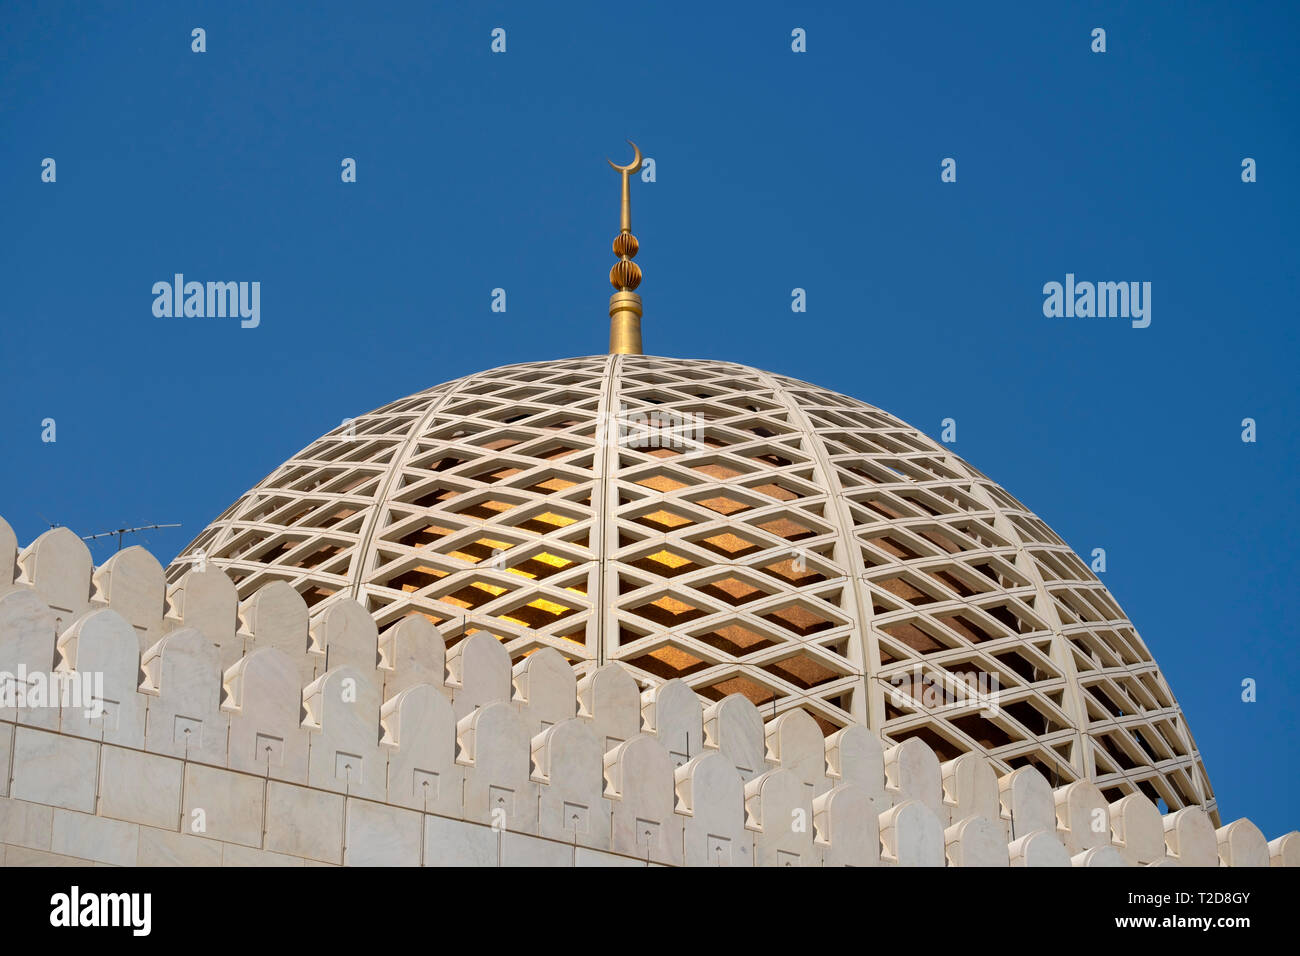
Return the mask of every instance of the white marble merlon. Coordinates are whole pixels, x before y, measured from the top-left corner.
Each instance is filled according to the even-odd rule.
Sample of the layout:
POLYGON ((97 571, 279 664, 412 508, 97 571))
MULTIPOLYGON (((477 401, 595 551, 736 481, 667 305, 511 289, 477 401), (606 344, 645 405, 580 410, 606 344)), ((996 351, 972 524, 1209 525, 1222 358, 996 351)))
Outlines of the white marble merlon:
POLYGON ((17 544, 16 534, 8 523, 0 516, 0 595, 11 589, 16 574, 17 544))
POLYGON ((640 734, 619 744, 604 755, 606 791, 612 805, 611 845, 614 851, 654 862, 675 865, 682 865, 682 817, 674 812, 674 780, 672 763, 668 753, 652 735, 640 734))
POLYGON ((531 734, 536 734, 576 715, 576 679, 572 668, 559 652, 551 648, 543 648, 526 657, 513 668, 513 702, 531 734))
POLYGON ((188 622, 189 626, 197 628, 218 648, 221 667, 224 672, 251 649, 239 633, 239 606, 238 593, 234 585, 223 572, 214 567, 191 568, 167 594, 168 611, 162 622, 162 629, 164 633, 188 622))
POLYGON ((456 761, 457 729, 452 704, 441 688, 428 684, 415 684, 404 688, 383 704, 381 711, 382 747, 387 751, 387 802, 431 813, 460 816, 463 810, 465 769, 456 761))
POLYGON ((755 866, 801 866, 814 865, 814 838, 813 787, 800 778, 795 770, 772 769, 752 780, 745 786, 746 808, 751 827, 755 832, 755 866))
POLYGON ((677 812, 683 815, 683 863, 689 866, 753 866, 753 834, 744 825, 745 784, 737 769, 719 751, 704 751, 676 769, 677 812))
POLYGON ((222 708, 229 721, 227 761, 229 768, 300 784, 308 783, 310 731, 301 724, 302 699, 298 665, 278 647, 255 647, 231 665, 224 674, 225 699, 222 708))
POLYGON ((610 802, 604 797, 603 774, 603 753, 599 739, 589 723, 574 716, 553 724, 532 738, 531 742, 532 780, 540 785, 538 832, 542 836, 604 850, 611 847, 610 802))
POLYGON ((91 575, 94 594, 92 603, 105 605, 119 614, 135 631, 141 652, 161 638, 163 627, 162 620, 166 602, 166 582, 163 568, 150 553, 140 546, 130 546, 118 552, 91 575))
POLYGON ((59 709, 46 706, 35 706, 28 698, 28 691, 33 690, 32 675, 53 673, 56 654, 56 636, 59 628, 57 612, 49 606, 37 591, 23 588, 0 595, 0 616, 5 628, 0 641, 0 719, 56 731, 59 724, 59 709))
POLYGON ((836 786, 813 800, 816 840, 815 847, 820 853, 823 866, 872 867, 880 864, 879 805, 876 798, 860 786, 851 783, 836 786))
POLYGON ((494 702, 478 708, 457 723, 459 762, 464 768, 465 777, 463 810, 465 819, 519 832, 536 833, 538 817, 538 786, 530 777, 530 740, 524 721, 507 702, 494 702))
POLYGON ((228 717, 219 707, 222 688, 218 648, 191 626, 170 632, 143 654, 140 667, 146 678, 140 689, 148 698, 145 748, 152 752, 219 765, 226 764, 228 717))
POLYGON ((646 732, 654 734, 669 753, 675 767, 681 767, 703 750, 703 715, 699 697, 683 680, 673 679, 661 685, 647 689, 641 696, 641 723, 646 732))
POLYGON ((89 708, 75 706, 61 708, 61 733, 139 749, 144 749, 148 697, 139 692, 141 656, 137 630, 113 608, 100 608, 81 615, 59 636, 57 644, 60 657, 58 672, 63 675, 101 675, 102 685, 93 695, 96 705, 89 708))
POLYGON ((303 691, 304 725, 310 731, 308 768, 308 784, 312 787, 375 799, 383 799, 387 784, 387 753, 379 744, 380 693, 373 676, 347 664, 320 675, 303 691))

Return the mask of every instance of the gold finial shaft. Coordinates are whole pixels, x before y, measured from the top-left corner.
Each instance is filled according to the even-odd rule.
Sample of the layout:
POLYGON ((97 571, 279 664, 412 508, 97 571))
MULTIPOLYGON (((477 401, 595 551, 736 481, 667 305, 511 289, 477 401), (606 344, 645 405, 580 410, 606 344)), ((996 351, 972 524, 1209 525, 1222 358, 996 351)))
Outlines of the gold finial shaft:
POLYGON ((613 250, 619 259, 611 270, 610 281, 616 291, 610 300, 610 354, 642 354, 641 323, 642 309, 640 296, 635 292, 641 281, 641 270, 633 260, 638 250, 638 243, 631 231, 630 188, 630 176, 639 171, 642 164, 642 156, 638 146, 629 140, 634 150, 634 162, 622 167, 608 160, 610 166, 622 174, 622 188, 620 218, 620 234, 614 239, 613 250))
POLYGON ((622 176, 622 186, 620 228, 620 233, 630 233, 631 229, 630 194, 630 172, 624 169, 622 176))
POLYGON ((609 310, 611 322, 609 354, 643 354, 641 332, 641 299, 635 292, 618 292, 611 296, 609 310))

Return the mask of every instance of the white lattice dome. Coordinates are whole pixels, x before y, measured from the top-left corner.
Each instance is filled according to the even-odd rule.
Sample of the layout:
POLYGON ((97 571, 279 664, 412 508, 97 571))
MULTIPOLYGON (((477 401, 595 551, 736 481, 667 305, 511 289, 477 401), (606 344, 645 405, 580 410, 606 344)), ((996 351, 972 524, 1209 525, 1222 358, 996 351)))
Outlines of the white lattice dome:
POLYGON ((680 676, 710 701, 741 692, 770 714, 802 706, 829 732, 858 720, 892 741, 919 736, 943 758, 980 749, 1005 768, 1034 764, 1056 785, 1088 776, 1113 800, 1138 789, 1171 807, 1215 807, 1210 785, 1183 714, 1145 645, 1103 584, 1038 517, 947 448, 878 408, 803 382, 727 362, 611 355, 513 365, 467 376, 389 404, 323 436, 271 473, 203 531, 168 569, 174 583, 201 552, 235 581, 242 599, 273 580, 288 581, 317 613, 335 597, 352 596, 368 608, 381 628, 413 612, 430 618, 451 644, 478 630, 498 636, 516 661, 542 645, 557 648, 580 672, 617 659, 646 686, 680 676), (997 674, 1001 693, 997 714, 982 715, 980 702, 925 699, 918 674, 997 674))

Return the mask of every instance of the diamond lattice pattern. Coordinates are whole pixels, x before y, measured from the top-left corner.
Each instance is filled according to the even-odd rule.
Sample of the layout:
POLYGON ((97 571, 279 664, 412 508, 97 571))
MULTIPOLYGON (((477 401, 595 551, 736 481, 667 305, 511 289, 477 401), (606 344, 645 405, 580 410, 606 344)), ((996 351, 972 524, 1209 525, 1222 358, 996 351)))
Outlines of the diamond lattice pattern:
POLYGON ((1114 798, 1138 789, 1173 808, 1214 805, 1210 785, 1181 710, 1135 628, 1086 565, 1037 516, 947 448, 879 409, 825 389, 736 364, 639 356, 600 356, 502 367, 441 385, 357 418, 306 447, 248 492, 193 541, 168 572, 175 582, 200 549, 235 580, 242 599, 272 580, 288 581, 316 611, 341 594, 367 605, 381 628, 413 612, 426 615, 452 644, 479 629, 496 635, 516 660, 543 646, 555 647, 581 671, 619 660, 646 686, 680 677, 710 701, 741 692, 768 714, 803 706, 830 732, 858 720, 894 741, 918 735, 943 758, 978 749, 1009 769, 1032 763, 1057 785, 1087 776, 1114 798), (999 693, 997 711, 959 691, 956 679, 999 693))

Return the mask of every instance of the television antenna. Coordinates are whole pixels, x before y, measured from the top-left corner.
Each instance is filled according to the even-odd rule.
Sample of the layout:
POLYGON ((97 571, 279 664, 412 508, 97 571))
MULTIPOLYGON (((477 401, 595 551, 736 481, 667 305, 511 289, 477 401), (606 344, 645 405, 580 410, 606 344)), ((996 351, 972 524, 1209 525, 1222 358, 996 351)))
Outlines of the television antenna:
POLYGON ((105 537, 117 536, 117 550, 121 551, 124 535, 139 532, 146 530, 180 527, 180 523, 171 523, 169 524, 153 524, 142 526, 116 529, 90 535, 82 536, 82 540, 92 540, 105 537))

